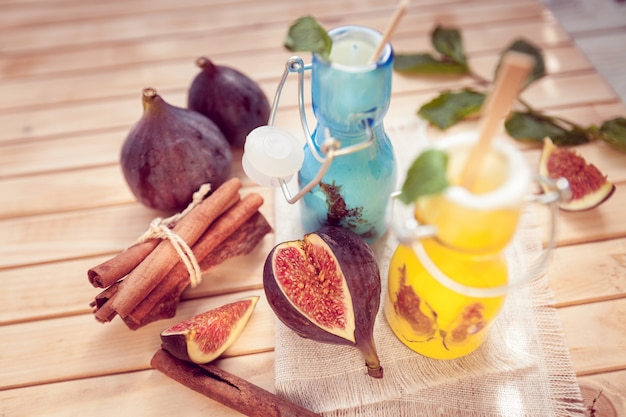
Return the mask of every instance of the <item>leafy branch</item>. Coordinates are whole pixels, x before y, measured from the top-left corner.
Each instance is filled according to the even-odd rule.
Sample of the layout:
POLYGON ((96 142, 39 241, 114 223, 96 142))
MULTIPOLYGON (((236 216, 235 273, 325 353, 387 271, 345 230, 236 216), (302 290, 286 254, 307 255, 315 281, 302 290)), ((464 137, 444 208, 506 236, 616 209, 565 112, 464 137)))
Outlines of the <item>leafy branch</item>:
MULTIPOLYGON (((513 111, 505 123, 505 130, 514 139, 542 144, 544 137, 550 137, 556 145, 569 146, 581 144, 596 140, 602 140, 617 149, 626 152, 626 117, 617 117, 603 122, 601 126, 582 126, 566 119, 548 115, 534 108, 528 103, 520 99, 523 110, 513 111)), ((474 79, 480 86, 487 87, 491 82, 473 71, 467 59, 461 33, 458 29, 438 26, 431 32, 431 42, 435 53, 396 54, 394 70, 400 73, 427 76, 468 76, 474 79)), ((440 129, 444 130, 462 121, 480 113, 487 93, 469 88, 464 88, 456 91, 444 91, 438 96, 418 109, 418 115, 440 129)), ((541 50, 523 39, 518 39, 501 52, 496 72, 504 55, 510 50, 529 54, 535 59, 535 65, 524 88, 546 76, 545 64, 541 50)))

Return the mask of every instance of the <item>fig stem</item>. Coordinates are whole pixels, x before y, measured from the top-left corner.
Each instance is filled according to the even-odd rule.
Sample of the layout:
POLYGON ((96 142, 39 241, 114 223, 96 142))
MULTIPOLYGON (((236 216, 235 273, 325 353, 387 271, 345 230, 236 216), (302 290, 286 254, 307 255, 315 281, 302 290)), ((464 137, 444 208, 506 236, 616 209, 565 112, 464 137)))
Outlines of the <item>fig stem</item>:
POLYGON ((368 371, 368 375, 374 378, 378 379, 383 378, 383 369, 380 365, 380 363, 372 364, 366 362, 367 369, 368 371))
POLYGON ((215 64, 208 58, 204 56, 202 56, 196 59, 196 65, 201 69, 211 74, 215 72, 215 64))
POLYGON ((149 99, 150 99, 156 96, 157 94, 157 90, 151 87, 147 87, 143 89, 143 97, 149 99))
POLYGON ((359 344, 358 347, 362 355, 365 360, 366 368, 367 366, 368 375, 374 378, 383 378, 383 369, 381 365, 373 340, 369 340, 369 341, 363 344, 359 344))
POLYGON ((144 111, 144 112, 147 111, 151 104, 155 103, 155 102, 159 96, 155 88, 151 87, 147 87, 142 90, 142 103, 144 111))

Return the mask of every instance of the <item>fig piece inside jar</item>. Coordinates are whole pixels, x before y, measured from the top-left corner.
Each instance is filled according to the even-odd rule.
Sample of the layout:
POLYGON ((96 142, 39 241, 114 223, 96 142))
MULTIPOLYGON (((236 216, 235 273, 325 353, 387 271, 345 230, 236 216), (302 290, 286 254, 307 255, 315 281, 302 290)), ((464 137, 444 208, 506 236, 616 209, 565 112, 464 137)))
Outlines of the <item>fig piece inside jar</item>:
POLYGON ((267 257, 264 268, 264 287, 269 304, 279 320, 300 336, 323 343, 355 346, 364 358, 368 374, 375 378, 382 378, 383 372, 374 341, 374 324, 379 309, 381 286, 379 268, 372 250, 362 238, 350 230, 333 226, 327 226, 304 236, 302 240, 291 241, 277 244, 267 257))

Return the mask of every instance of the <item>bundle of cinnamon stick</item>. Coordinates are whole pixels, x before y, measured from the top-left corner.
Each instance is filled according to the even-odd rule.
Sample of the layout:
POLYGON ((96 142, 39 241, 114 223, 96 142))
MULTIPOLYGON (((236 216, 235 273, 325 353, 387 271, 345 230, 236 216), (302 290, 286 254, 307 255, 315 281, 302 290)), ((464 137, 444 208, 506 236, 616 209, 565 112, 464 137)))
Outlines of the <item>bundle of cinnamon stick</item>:
MULTIPOLYGON (((95 318, 101 322, 109 322, 119 315, 130 329, 134 330, 156 320, 174 317, 182 293, 191 283, 189 270, 172 243, 166 239, 153 238, 132 245, 112 258, 88 270, 88 278, 93 287, 104 288, 91 303, 95 318)), ((248 254, 271 230, 271 226, 258 210, 263 203, 263 199, 259 194, 251 193, 242 198, 239 193, 242 184, 238 178, 232 178, 223 184, 195 206, 171 227, 171 231, 186 243, 191 250, 201 270, 205 271, 231 257, 248 254)))

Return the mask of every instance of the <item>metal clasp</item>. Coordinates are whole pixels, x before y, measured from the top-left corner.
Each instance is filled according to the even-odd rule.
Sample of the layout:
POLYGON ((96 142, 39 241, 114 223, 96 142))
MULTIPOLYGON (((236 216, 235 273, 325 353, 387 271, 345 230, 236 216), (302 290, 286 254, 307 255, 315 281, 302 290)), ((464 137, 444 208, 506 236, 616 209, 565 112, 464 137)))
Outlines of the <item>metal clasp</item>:
POLYGON ((305 64, 300 57, 294 56, 287 60, 283 73, 276 90, 270 115, 268 125, 272 126, 274 125, 281 94, 289 74, 294 73, 298 74, 298 103, 301 125, 305 138, 313 156, 321 165, 316 176, 295 195, 292 194, 285 179, 278 179, 278 182, 285 198, 289 204, 293 204, 299 200, 307 193, 317 185, 318 185, 326 173, 335 157, 354 153, 362 150, 370 146, 374 140, 374 134, 369 124, 365 118, 361 120, 367 135, 367 139, 362 142, 341 149, 341 142, 333 138, 329 129, 325 129, 325 139, 320 148, 321 154, 317 149, 308 126, 304 100, 304 72, 312 69, 312 64, 305 64))

